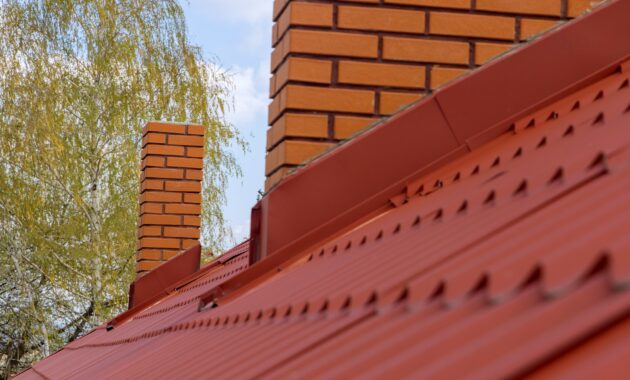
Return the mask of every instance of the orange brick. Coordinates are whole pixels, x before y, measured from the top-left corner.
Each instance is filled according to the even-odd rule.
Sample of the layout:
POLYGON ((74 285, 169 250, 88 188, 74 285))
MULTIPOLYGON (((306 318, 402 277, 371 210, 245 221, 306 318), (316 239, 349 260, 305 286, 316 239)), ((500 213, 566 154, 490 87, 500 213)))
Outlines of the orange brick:
POLYGON ((146 178, 153 178, 176 179, 181 179, 184 175, 184 171, 180 169, 169 169, 151 168, 147 168, 144 172, 146 178))
POLYGON ((187 147, 186 150, 186 156, 188 157, 199 158, 203 158, 204 154, 204 148, 187 147))
POLYGON ((316 110, 327 111, 341 111, 359 113, 372 113, 374 109, 374 92, 365 90, 341 89, 288 85, 281 93, 281 110, 286 109, 316 110))
POLYGON ((148 203, 143 203, 140 207, 140 211, 141 215, 144 214, 161 214, 163 211, 163 205, 159 203, 150 203, 146 202, 148 203))
POLYGON ((282 110, 281 108, 282 104, 282 97, 283 93, 281 92, 276 95, 276 96, 269 105, 268 110, 268 125, 272 124, 280 114, 282 110))
POLYGON ((165 214, 175 214, 198 215, 201 213, 201 209, 200 205, 190 204, 165 204, 165 214))
POLYGON ((286 167, 282 167, 277 170, 272 174, 266 178, 265 183, 265 191, 269 191, 273 186, 281 181, 291 170, 291 169, 286 167))
POLYGON ((285 113, 278 121, 276 121, 267 133, 267 147, 268 149, 286 137, 302 137, 325 138, 328 136, 328 115, 322 115, 285 113))
POLYGON ((288 0, 274 0, 273 5, 273 19, 275 20, 281 13, 284 9, 284 6, 290 1, 288 0))
POLYGON ((431 88, 434 89, 439 87, 464 74, 468 71, 464 69, 453 68, 433 67, 431 70, 431 88))
POLYGON ((279 90, 289 81, 296 81, 318 83, 326 84, 331 82, 332 74, 332 62, 327 60, 322 60, 302 58, 290 57, 279 67, 276 73, 270 92, 272 97, 279 90))
POLYGON ((278 71, 277 70, 275 74, 272 74, 271 78, 269 80, 269 91, 270 97, 274 97, 273 96, 277 91, 279 89, 277 85, 276 84, 277 82, 276 77, 278 73, 278 71))
POLYGON ((286 36, 287 40, 287 46, 284 54, 293 53, 306 53, 326 55, 359 57, 374 58, 378 57, 378 37, 371 35, 352 33, 331 32, 325 31, 290 30, 286 36))
POLYGON ((271 69, 273 73, 283 60, 288 53, 288 50, 290 35, 287 35, 279 41, 275 47, 272 51, 271 56, 271 69))
POLYGON ((162 252, 161 250, 153 249, 142 249, 137 252, 136 257, 137 260, 161 260, 162 258, 162 252))
POLYGON ((199 239, 199 228, 193 228, 171 227, 164 227, 164 237, 175 237, 184 238, 199 239))
POLYGON ((469 60, 469 45, 463 42, 449 41, 440 41, 423 39, 391 37, 383 37, 384 47, 383 55, 385 59, 424 62, 450 63, 457 64, 467 64, 469 60))
POLYGON ((523 40, 529 39, 534 36, 542 33, 548 30, 554 26, 558 22, 550 20, 526 19, 521 19, 521 32, 520 39, 523 40))
POLYGON ((185 193, 184 196, 184 201, 185 203, 189 203, 200 204, 202 199, 201 198, 201 194, 197 193, 185 193))
POLYGON ((504 44, 486 43, 478 42, 475 46, 475 64, 482 64, 510 49, 514 45, 504 44))
POLYGON ((177 203, 181 202, 183 197, 181 193, 177 193, 156 191, 145 191, 141 196, 141 203, 148 202, 177 202, 177 203))
POLYGON ((184 147, 164 145, 147 144, 142 151, 142 155, 143 159, 146 155, 152 155, 173 156, 183 156, 185 152, 184 147))
POLYGON ((193 158, 167 157, 167 166, 170 167, 190 168, 197 169, 203 169, 203 160, 195 158, 193 158))
POLYGON ((168 144, 171 145, 192 146, 195 147, 203 147, 204 143, 204 139, 203 136, 197 136, 175 135, 168 135, 168 144))
POLYGON ((195 180, 202 180, 203 174, 202 170, 198 170, 186 169, 186 179, 195 180))
POLYGON ((569 17, 576 17, 580 15, 597 4, 603 2, 600 0, 569 0, 567 9, 569 17))
POLYGON ((470 0, 385 0, 384 2, 387 4, 403 4, 410 5, 431 6, 443 8, 449 8, 466 9, 470 8, 470 0))
POLYGON ((413 33, 423 33, 425 29, 425 13, 421 11, 402 10, 394 9, 380 8, 376 10, 374 8, 349 6, 340 6, 338 12, 338 22, 337 26, 340 28, 368 30, 413 33))
POLYGON ((163 190, 164 188, 164 182, 160 180, 153 180, 147 179, 141 182, 141 191, 143 192, 146 190, 163 190))
POLYGON ((165 159, 164 157, 156 156, 146 156, 142 161, 142 169, 143 169, 147 167, 163 167, 165 164, 165 159))
POLYGON ((155 132, 177 134, 186 134, 186 128, 184 124, 171 123, 153 122, 149 122, 143 129, 143 135, 144 135, 150 132, 155 132))
POLYGON ((142 141, 143 148, 146 145, 150 143, 159 144, 164 144, 166 141, 166 135, 164 134, 150 132, 143 136, 142 141))
POLYGON ((423 94, 413 93, 404 93, 388 92, 382 91, 380 97, 380 113, 384 115, 389 115, 395 113, 401 109, 402 107, 414 102, 422 98, 423 94))
POLYGON ((196 125, 192 124, 194 125, 188 125, 187 128, 187 133, 190 135, 199 135, 203 136, 205 133, 205 127, 201 125, 196 125))
POLYGON ((385 64, 347 61, 341 61, 339 65, 338 80, 340 83, 359 84, 383 86, 416 88, 423 88, 425 79, 425 68, 421 66, 385 64))
POLYGON ((349 116, 335 116, 334 121, 334 137, 337 139, 345 139, 364 129, 369 125, 380 119, 376 118, 368 118, 349 116))
POLYGON ((141 260, 136 263, 136 272, 140 273, 145 272, 151 271, 160 266, 163 262, 163 261, 141 260))
POLYGON ((289 140, 281 143, 268 154, 266 162, 266 174, 271 174, 274 170, 283 165, 294 165, 301 164, 324 152, 334 144, 328 143, 310 142, 300 141, 293 141, 289 140))
POLYGON ((196 245, 199 243, 198 239, 183 239, 182 242, 182 249, 187 249, 196 245))
POLYGON ((321 143, 297 141, 285 141, 285 163, 292 164, 299 164, 304 162, 325 151, 335 144, 328 143, 321 143))
POLYGON ((162 250, 162 252, 163 260, 167 260, 167 261, 178 255, 181 251, 179 250, 162 250))
POLYGON ((285 152, 285 146, 283 142, 267 153, 265 160, 265 175, 269 176, 276 173, 273 172, 280 167, 283 163, 285 152))
POLYGON ((561 0, 522 0, 518 1, 514 0, 477 0, 475 9, 508 13, 529 14, 550 15, 561 16, 561 0))
POLYGON ((140 238, 140 248, 180 248, 180 239, 160 238, 140 238))
POLYGON ((144 226, 145 225, 181 225, 181 217, 174 215, 158 215, 146 214, 141 216, 140 220, 140 224, 144 226))
POLYGON ((332 4, 312 3, 292 2, 279 18, 277 22, 278 34, 280 37, 291 25, 317 26, 332 27, 333 23, 333 9, 332 4))
POLYGON ((151 236, 161 236, 162 234, 162 228, 159 226, 144 226, 139 228, 139 232, 138 236, 140 237, 151 236))
POLYGON ((515 34, 515 20, 510 17, 452 13, 432 12, 430 15, 430 34, 436 34, 454 36, 491 38, 495 39, 514 40, 515 34))
POLYGON ((201 192, 201 183, 198 181, 165 181, 165 191, 191 192, 201 192))
POLYGON ((200 226, 200 217, 198 216, 189 216, 187 215, 183 217, 183 225, 190 226, 200 226))
POLYGON ((277 23, 274 23, 272 26, 272 47, 276 47, 275 46, 277 43, 279 38, 278 27, 277 23))

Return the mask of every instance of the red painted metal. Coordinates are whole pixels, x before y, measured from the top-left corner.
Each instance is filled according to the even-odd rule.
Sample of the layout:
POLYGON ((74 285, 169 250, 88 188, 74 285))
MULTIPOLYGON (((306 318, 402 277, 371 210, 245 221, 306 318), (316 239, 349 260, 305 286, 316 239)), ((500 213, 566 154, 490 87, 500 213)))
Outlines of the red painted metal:
MULTIPOLYGON (((514 128, 466 154, 429 171, 417 170, 382 199, 387 205, 334 234, 303 249, 270 255, 248 269, 250 249, 263 242, 242 243, 216 264, 178 283, 161 299, 136 311, 109 331, 102 326, 21 374, 19 378, 330 378, 515 378, 523 376, 565 378, 613 378, 628 372, 630 295, 630 76, 626 63, 594 70, 609 75, 591 78, 558 101, 547 103, 512 121, 514 128)), ((262 236, 274 209, 258 214, 262 236)), ((625 8, 614 8, 629 1, 618 1, 586 18, 625 8)), ((286 233, 298 233, 304 226, 295 226, 286 233)), ((563 28, 556 32, 570 35, 572 28, 563 28)), ((296 224, 308 218, 302 214, 294 218, 296 224)), ((330 204, 333 210, 346 201, 330 204)), ((630 48, 621 38, 615 42, 630 48)))
POLYGON ((252 264, 257 263, 250 270, 223 284, 206 297, 207 302, 224 296, 238 297, 243 285, 268 276, 306 250, 324 240, 346 231, 391 207, 391 200, 407 188, 409 179, 433 172, 500 134, 512 129, 530 113, 569 91, 575 91, 617 69, 622 58, 630 56, 630 48, 617 37, 625 34, 629 26, 624 17, 630 13, 627 1, 612 1, 585 17, 574 21, 506 57, 491 63, 441 90, 433 97, 423 100, 305 167, 276 186, 257 206, 255 225, 257 234, 252 234, 252 264), (590 35, 608 38, 596 48, 580 49, 573 46, 587 28, 590 35), (470 132, 465 132, 466 120, 470 118, 470 132), (501 84, 506 81, 511 85, 506 88, 501 84), (516 106, 504 106, 513 102, 516 106))
MULTIPOLYGON (((186 290, 193 282, 197 288, 202 285, 206 286, 208 282, 207 277, 212 276, 210 283, 214 286, 218 285, 218 280, 224 280, 237 274, 249 266, 249 242, 247 241, 236 246, 211 262, 200 270, 191 271, 195 266, 199 269, 200 261, 200 246, 198 245, 187 250, 181 254, 135 282, 136 284, 145 277, 152 276, 149 281, 140 283, 139 289, 145 290, 141 298, 128 310, 106 323, 106 328, 110 330, 134 318, 142 317, 145 310, 158 303, 162 306, 158 310, 169 309, 173 299, 165 300, 170 295, 176 293, 181 289, 186 290), (218 279, 215 275, 217 271, 222 271, 233 262, 239 263, 237 268, 222 274, 218 279), (164 268, 159 272, 155 272, 161 268, 164 268)), ((175 304, 197 303, 197 298, 183 300, 179 299, 175 304)), ((134 297, 134 293, 130 293, 130 298, 134 297)))
POLYGON ((518 119, 583 86, 585 82, 608 75, 614 64, 627 60, 629 53, 627 47, 617 43, 621 36, 630 35, 630 25, 627 21, 630 14, 630 1, 616 1, 609 4, 606 9, 597 10, 587 17, 560 26, 560 30, 544 34, 541 38, 515 54, 508 54, 496 61, 480 69, 467 79, 456 81, 435 96, 459 141, 468 143, 473 149, 503 133, 518 119), (483 95, 479 96, 479 89, 483 89, 483 95))
POLYGON ((163 297, 168 294, 168 289, 173 285, 184 278, 195 273, 199 270, 201 254, 201 246, 198 244, 179 254, 175 257, 137 280, 131 286, 129 300, 130 310, 135 306, 144 304, 153 299, 158 299, 163 297))
POLYGON ((630 25, 627 21, 630 5, 627 1, 612 1, 585 17, 574 21, 531 43, 527 47, 489 64, 384 122, 308 165, 286 179, 263 199, 259 250, 253 257, 283 255, 282 262, 287 257, 337 233, 359 219, 381 209, 409 178, 432 170, 508 130, 513 122, 558 97, 610 72, 613 67, 630 54, 627 44, 622 43, 619 36, 630 35, 630 25))

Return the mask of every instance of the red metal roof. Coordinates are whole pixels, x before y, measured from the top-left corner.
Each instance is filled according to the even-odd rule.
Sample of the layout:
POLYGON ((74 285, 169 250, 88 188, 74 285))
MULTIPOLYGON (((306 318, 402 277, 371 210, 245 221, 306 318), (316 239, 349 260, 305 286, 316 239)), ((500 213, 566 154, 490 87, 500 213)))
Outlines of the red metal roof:
POLYGON ((321 243, 323 239, 340 232, 370 214, 381 212, 388 199, 396 195, 410 177, 426 174, 509 131, 512 124, 531 113, 610 73, 611 68, 628 57, 629 49, 621 36, 630 35, 630 1, 609 1, 588 15, 563 25, 533 42, 502 57, 459 79, 416 104, 316 160, 283 181, 260 202, 260 236, 253 235, 252 258, 266 258, 261 263, 271 269, 295 253, 321 243))
POLYGON ((277 267, 273 274, 252 275, 270 257, 246 270, 249 260, 248 242, 234 248, 220 263, 194 274, 161 300, 133 311, 108 331, 102 326, 21 374, 19 378, 473 378, 483 379, 517 377, 613 378, 627 370, 630 356, 630 233, 630 61, 592 69, 601 73, 564 92, 564 97, 536 107, 513 122, 514 127, 455 160, 405 179, 403 191, 391 196, 390 206, 307 250, 294 252, 291 261, 277 267))

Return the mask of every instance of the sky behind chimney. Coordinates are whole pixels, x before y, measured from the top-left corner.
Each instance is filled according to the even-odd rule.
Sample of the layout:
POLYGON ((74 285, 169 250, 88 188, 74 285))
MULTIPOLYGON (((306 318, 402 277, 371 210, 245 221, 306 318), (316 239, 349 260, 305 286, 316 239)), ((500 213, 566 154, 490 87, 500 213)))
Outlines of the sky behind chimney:
POLYGON ((264 186, 264 171, 266 120, 267 115, 269 74, 269 57, 271 52, 272 0, 191 0, 183 4, 192 41, 202 47, 208 59, 217 58, 223 68, 234 74, 235 87, 235 108, 229 115, 229 119, 241 132, 250 145, 250 151, 244 155, 240 152, 236 152, 244 175, 242 180, 232 180, 226 193, 228 198, 225 213, 229 225, 233 229, 236 242, 240 242, 249 236, 250 207, 255 203, 258 190, 262 190, 264 186))

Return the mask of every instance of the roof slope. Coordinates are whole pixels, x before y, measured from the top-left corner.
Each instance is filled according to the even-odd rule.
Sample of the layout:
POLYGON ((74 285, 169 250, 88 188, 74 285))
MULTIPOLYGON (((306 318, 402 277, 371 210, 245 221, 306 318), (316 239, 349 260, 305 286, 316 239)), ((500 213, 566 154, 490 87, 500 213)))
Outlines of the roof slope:
POLYGON ((21 374, 20 378, 349 378, 434 377, 504 378, 524 375, 599 378, 628 367, 630 330, 630 193, 630 61, 607 68, 608 75, 588 79, 588 86, 569 92, 564 98, 531 112, 515 123, 513 130, 429 173, 407 180, 405 194, 392 201, 393 206, 345 233, 299 255, 297 261, 273 275, 244 286, 238 295, 216 305, 211 296, 221 282, 246 268, 249 252, 245 243, 227 255, 232 259, 207 271, 158 302, 118 323, 110 332, 102 326, 21 374))
POLYGON ((627 190, 630 186, 630 72, 624 71, 610 76, 524 119, 515 131, 425 177, 411 182, 418 190, 401 205, 311 253, 305 259, 226 305, 198 309, 198 296, 227 274, 240 267, 240 256, 217 271, 208 274, 111 331, 98 330, 34 366, 24 377, 38 373, 49 378, 166 377, 246 378, 375 377, 451 377, 496 378, 551 371, 562 374, 596 372, 624 365, 622 357, 630 352, 623 340, 630 338, 626 317, 630 311, 630 238, 628 234, 630 201, 627 190), (612 329, 618 330, 613 339, 585 360, 562 364, 606 338, 612 329), (577 345, 578 349, 556 362, 549 362, 577 345))

